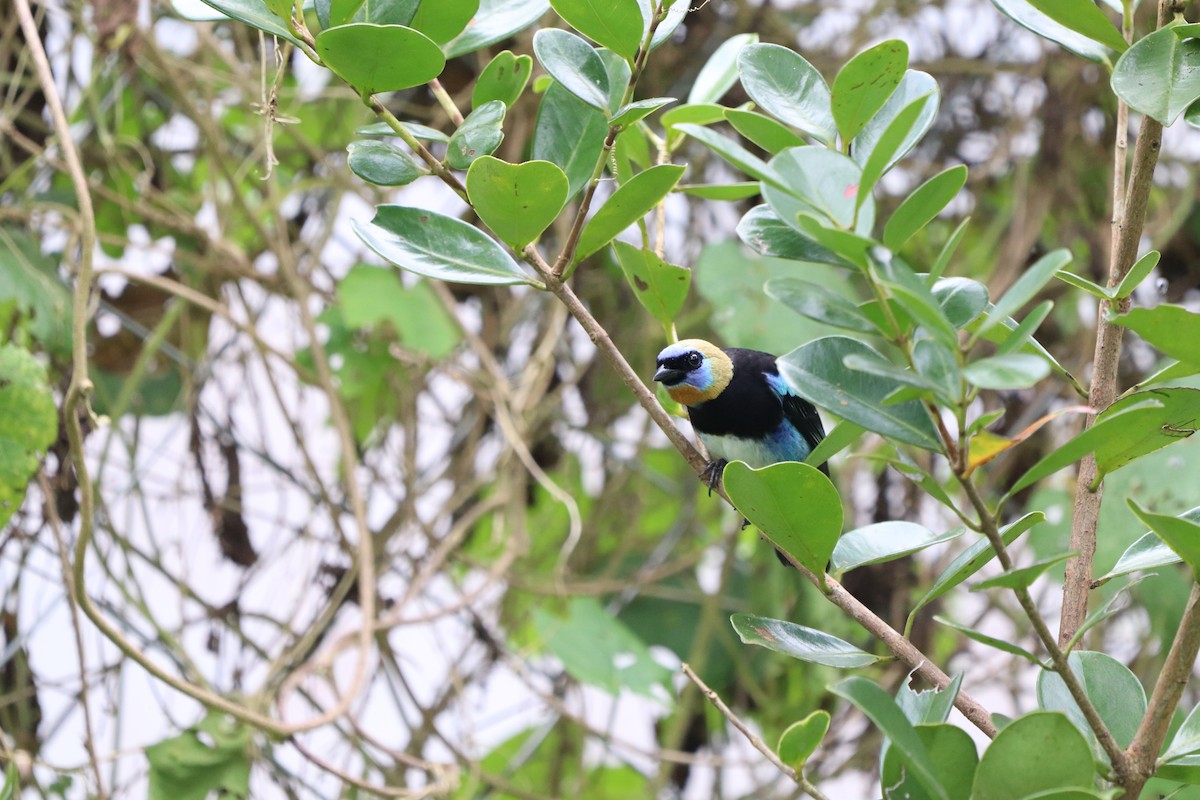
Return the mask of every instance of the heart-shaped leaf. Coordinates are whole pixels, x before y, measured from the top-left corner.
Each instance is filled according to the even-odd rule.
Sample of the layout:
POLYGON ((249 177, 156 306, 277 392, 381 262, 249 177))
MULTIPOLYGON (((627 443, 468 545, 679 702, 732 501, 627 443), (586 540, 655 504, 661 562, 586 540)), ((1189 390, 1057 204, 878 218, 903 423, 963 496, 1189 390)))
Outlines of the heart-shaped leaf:
POLYGON ((687 268, 663 261, 651 250, 636 247, 616 240, 614 247, 620 265, 630 285, 642 306, 664 325, 669 325, 680 311, 687 296, 691 280, 691 271, 687 268))
POLYGON ((467 174, 466 187, 471 203, 484 223, 504 241, 517 251, 536 239, 552 223, 567 201, 568 187, 567 177, 559 167, 547 161, 533 161, 513 165, 490 156, 482 156, 472 164, 467 174))
POLYGON ((831 717, 828 711, 819 709, 788 727, 781 736, 777 748, 777 752, 781 760, 792 767, 798 772, 802 771, 804 764, 820 744, 828 730, 831 717))
POLYGON ((511 108, 521 95, 532 73, 532 58, 528 55, 517 56, 507 49, 496 55, 488 64, 478 78, 472 93, 472 107, 477 108, 495 99, 503 102, 507 108, 511 108))
POLYGON ((324 30, 316 38, 316 49, 323 62, 361 94, 394 91, 420 85, 437 77, 444 68, 445 58, 436 43, 420 32, 404 26, 354 23, 324 30), (404 53, 404 58, 396 58, 395 53, 404 53))

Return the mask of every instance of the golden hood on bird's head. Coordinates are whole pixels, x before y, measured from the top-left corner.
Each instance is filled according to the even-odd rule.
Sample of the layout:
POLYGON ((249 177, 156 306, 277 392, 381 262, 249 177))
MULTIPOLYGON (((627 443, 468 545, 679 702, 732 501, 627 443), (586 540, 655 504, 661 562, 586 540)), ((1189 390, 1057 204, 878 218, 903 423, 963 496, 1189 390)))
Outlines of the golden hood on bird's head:
POLYGON ((663 386, 672 400, 686 406, 696 405, 713 399, 720 395, 729 384, 733 376, 733 363, 728 354, 712 343, 701 339, 684 339, 666 347, 659 353, 657 361, 660 366, 666 366, 687 371, 681 382, 663 386), (686 362, 692 353, 700 354, 701 360, 699 365, 693 367, 686 362))

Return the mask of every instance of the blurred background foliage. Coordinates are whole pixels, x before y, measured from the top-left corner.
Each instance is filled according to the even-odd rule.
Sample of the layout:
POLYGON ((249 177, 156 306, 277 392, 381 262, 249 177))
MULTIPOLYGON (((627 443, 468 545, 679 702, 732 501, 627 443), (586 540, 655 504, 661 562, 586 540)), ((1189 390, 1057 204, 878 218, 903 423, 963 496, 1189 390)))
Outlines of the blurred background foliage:
MULTIPOLYGON (((75 479, 60 436, 0 537, 3 631, 0 648, 0 760, 19 764, 30 796, 134 795, 202 797, 212 788, 260 797, 353 795, 343 775, 394 786, 453 786, 452 797, 792 797, 692 688, 680 691, 669 666, 684 659, 768 740, 830 699, 822 692, 833 671, 740 645, 726 618, 739 611, 803 621, 870 649, 878 646, 798 580, 700 484, 551 296, 506 288, 437 285, 377 267, 345 223, 404 191, 365 186, 346 167, 346 146, 373 118, 345 86, 243 25, 185 21, 196 8, 94 0, 36 7, 94 196, 103 258, 90 351, 96 410, 109 418, 87 438, 99 488, 98 545, 87 575, 96 601, 159 662, 189 679, 260 701, 293 677, 311 672, 305 693, 279 694, 289 717, 304 718, 345 687, 349 651, 315 669, 299 666, 358 623, 346 481, 366 487, 385 625, 363 696, 346 719, 287 744, 224 730, 193 702, 163 691, 99 637, 85 632, 81 654, 63 633, 69 624, 53 529, 76 523, 75 479), (356 438, 361 464, 351 477, 339 462, 299 314, 315 314, 356 438), (196 783, 217 746, 224 783, 196 783), (99 721, 85 726, 81 698, 99 721)), ((928 2, 699 0, 641 80, 640 95, 684 97, 709 54, 735 33, 794 47, 829 77, 853 53, 887 35, 909 42, 913 65, 938 79, 943 101, 934 130, 882 187, 880 218, 919 182, 955 163, 971 167, 966 189, 914 248, 913 263, 930 263, 964 215, 973 218, 951 272, 984 281, 995 298, 1037 257, 1058 246, 1073 251, 1076 271, 1103 284, 1109 243, 1107 214, 1115 108, 1102 69, 1043 44, 979 0, 928 2)), ((77 249, 75 204, 10 0, 0 3, 0 323, 3 339, 36 353, 59 394, 70 378, 65 260, 77 249)), ((668 205, 667 259, 693 268, 693 291, 677 321, 680 334, 781 353, 829 331, 762 294, 762 284, 795 266, 748 252, 733 231, 751 201, 716 202, 676 193, 668 205)), ((1153 195, 1146 235, 1164 257, 1138 302, 1200 303, 1194 131, 1171 129, 1153 195)), ((1000 712, 1029 708, 1032 678, 927 621, 938 609, 1016 643, 1030 638, 1011 599, 973 594, 957 607, 924 610, 913 639, 950 672, 964 671, 1000 712)), ((1122 498, 1171 514, 1187 509, 1200 450, 1192 440, 1144 458, 1110 479, 1099 532, 1098 575, 1143 531, 1122 498)), ((850 525, 910 518, 942 531, 953 524, 909 483, 871 459, 872 443, 833 464, 850 525)), ((576 272, 576 289, 628 358, 648 376, 664 339, 608 255, 595 255, 576 272)), ((1138 584, 1103 647, 1149 677, 1187 594, 1187 576, 1171 567, 1138 584)), ((897 627, 915 596, 963 545, 949 544, 915 558, 851 573, 846 586, 897 627)), ((858 716, 840 715, 807 774, 837 797, 866 792, 875 742, 858 716)), ((1091 357, 1095 305, 1052 283, 1044 295, 1059 301, 1038 337, 1069 371, 1082 375, 1091 357)), ((1040 555, 1066 550, 1071 484, 1065 473, 1015 498, 1005 512, 1051 509, 1032 541, 1040 555)), ((990 395, 1006 412, 1000 433, 1014 434, 1068 399, 1056 383, 990 395)), ((466 109, 475 79, 496 51, 531 52, 530 31, 449 63, 441 84, 466 109)), ((1065 421, 985 467, 988 486, 1003 488, 1072 430, 1065 421)), ((391 95, 393 113, 449 133, 446 113, 424 87, 391 95)), ((508 113, 499 158, 521 161, 539 99, 529 92, 508 113)), ((728 168, 691 142, 679 154, 692 184, 729 177, 728 168)), ((1131 336, 1121 367, 1124 386, 1153 370, 1155 354, 1131 336)), ((835 269, 811 268, 804 278, 845 294, 855 291, 835 269)), ((420 200, 453 215, 464 206, 436 189, 420 200)), ((881 679, 899 684, 903 669, 878 667, 881 679)), ((735 87, 722 103, 745 103, 735 87)))

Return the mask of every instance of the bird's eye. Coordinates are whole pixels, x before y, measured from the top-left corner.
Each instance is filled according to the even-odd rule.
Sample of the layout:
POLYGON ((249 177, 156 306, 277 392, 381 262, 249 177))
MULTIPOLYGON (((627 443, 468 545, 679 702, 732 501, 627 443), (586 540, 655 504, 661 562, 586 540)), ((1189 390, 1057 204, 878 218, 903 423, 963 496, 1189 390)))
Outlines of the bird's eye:
POLYGON ((700 366, 702 362, 702 358, 700 354, 694 352, 688 355, 687 362, 691 367, 696 367, 700 366))

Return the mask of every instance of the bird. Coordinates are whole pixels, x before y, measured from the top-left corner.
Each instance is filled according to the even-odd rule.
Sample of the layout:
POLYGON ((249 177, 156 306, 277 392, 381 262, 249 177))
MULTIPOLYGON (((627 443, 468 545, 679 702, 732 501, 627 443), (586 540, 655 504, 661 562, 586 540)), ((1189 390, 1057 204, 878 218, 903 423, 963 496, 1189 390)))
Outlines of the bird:
MULTIPOLYGON (((653 380, 662 384, 669 397, 686 408, 694 430, 712 458, 703 476, 711 490, 719 484, 727 461, 741 460, 754 469, 785 461, 804 461, 826 435, 816 407, 795 393, 780 374, 775 356, 765 352, 741 348, 721 348, 703 339, 684 339, 669 345, 658 354, 653 380)), ((828 477, 829 471, 826 463, 817 466, 828 477)), ((781 561, 788 563, 782 554, 777 553, 781 561)))

